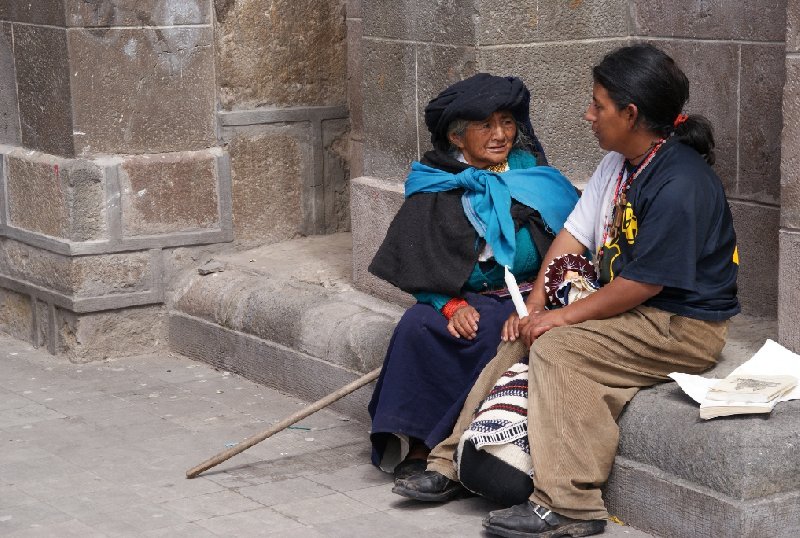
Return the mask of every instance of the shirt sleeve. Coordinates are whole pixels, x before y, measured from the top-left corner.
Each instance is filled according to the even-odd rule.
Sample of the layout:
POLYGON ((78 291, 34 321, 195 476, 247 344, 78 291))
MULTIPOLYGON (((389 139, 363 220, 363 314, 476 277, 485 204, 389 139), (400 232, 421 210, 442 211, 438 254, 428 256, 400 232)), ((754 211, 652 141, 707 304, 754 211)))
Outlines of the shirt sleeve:
POLYGON ((614 169, 621 164, 621 158, 619 154, 613 152, 606 155, 595 170, 577 203, 564 225, 565 229, 591 252, 596 252, 599 245, 596 236, 596 231, 602 225, 600 221, 604 214, 604 195, 610 176, 614 174, 614 169))
POLYGON ((631 280, 647 283, 696 291, 698 212, 698 194, 694 182, 672 179, 663 183, 657 192, 637 204, 642 214, 636 216, 637 232, 634 239, 631 261, 627 263, 619 275, 631 280))

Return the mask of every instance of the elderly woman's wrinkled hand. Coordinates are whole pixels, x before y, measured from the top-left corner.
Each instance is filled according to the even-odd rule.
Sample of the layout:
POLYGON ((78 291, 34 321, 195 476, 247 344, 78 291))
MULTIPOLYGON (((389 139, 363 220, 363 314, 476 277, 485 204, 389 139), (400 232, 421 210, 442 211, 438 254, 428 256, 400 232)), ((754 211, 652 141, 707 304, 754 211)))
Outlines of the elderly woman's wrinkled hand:
POLYGON ((474 307, 467 305, 456 310, 448 323, 447 327, 450 334, 457 338, 462 337, 466 339, 471 340, 477 336, 478 324, 480 315, 474 307))

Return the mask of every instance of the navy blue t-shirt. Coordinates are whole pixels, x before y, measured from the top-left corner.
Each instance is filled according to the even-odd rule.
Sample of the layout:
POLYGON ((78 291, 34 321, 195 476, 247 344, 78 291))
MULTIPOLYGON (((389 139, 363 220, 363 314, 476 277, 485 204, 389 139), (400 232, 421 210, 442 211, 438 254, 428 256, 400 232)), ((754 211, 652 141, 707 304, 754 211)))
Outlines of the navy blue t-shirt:
POLYGON ((714 321, 728 319, 740 311, 737 295, 738 254, 731 213, 721 182, 713 170, 695 150, 674 140, 668 140, 645 169, 634 180, 627 192, 627 205, 623 213, 622 228, 616 240, 606 247, 600 262, 602 273, 608 275, 609 263, 612 275, 639 282, 664 286, 663 290, 644 304, 691 318, 714 321))

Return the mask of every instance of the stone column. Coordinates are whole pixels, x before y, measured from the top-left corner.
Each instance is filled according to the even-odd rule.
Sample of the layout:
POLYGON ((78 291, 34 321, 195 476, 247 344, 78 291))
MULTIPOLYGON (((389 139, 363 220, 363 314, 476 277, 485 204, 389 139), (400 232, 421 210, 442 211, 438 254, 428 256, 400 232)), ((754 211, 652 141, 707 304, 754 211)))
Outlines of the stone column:
POLYGON ((0 234, 0 324, 19 337, 79 361, 115 353, 138 353, 164 342, 163 312, 162 248, 231 240, 230 197, 225 154, 215 147, 215 94, 210 3, 203 1, 149 1, 127 9, 112 1, 89 3, 72 0, 51 0, 37 3, 0 2, 0 64, 4 69, 0 90, 1 195, 0 234))
POLYGON ((800 251, 800 5, 796 2, 788 2, 788 20, 786 42, 786 82, 783 95, 783 123, 781 161, 781 211, 778 318, 780 343, 800 353, 800 326, 797 321, 800 317, 800 251))
POLYGON ((223 242, 266 243, 305 234, 348 229, 348 123, 345 99, 345 0, 146 0, 141 2, 61 0, 26 2, 0 1, 0 329, 76 360, 146 351, 165 342, 163 326, 166 280, 191 256, 175 249, 223 242))
POLYGON ((421 113, 427 101, 448 84, 479 71, 522 77, 532 91, 532 120, 552 164, 560 168, 577 186, 583 186, 602 155, 582 116, 591 94, 591 66, 611 49, 638 40, 649 41, 669 52, 690 77, 692 98, 686 110, 706 114, 716 126, 718 164, 716 168, 725 185, 736 220, 741 256, 740 293, 745 313, 775 316, 777 308, 777 237, 779 205, 780 100, 784 74, 785 3, 760 0, 743 4, 714 0, 699 3, 692 0, 626 0, 567 2, 537 2, 530 0, 496 3, 479 0, 390 2, 386 0, 362 5, 363 37, 364 175, 353 184, 354 279, 358 287, 388 298, 410 300, 368 274, 366 268, 402 198, 402 181, 411 160, 418 158, 430 146, 421 113))

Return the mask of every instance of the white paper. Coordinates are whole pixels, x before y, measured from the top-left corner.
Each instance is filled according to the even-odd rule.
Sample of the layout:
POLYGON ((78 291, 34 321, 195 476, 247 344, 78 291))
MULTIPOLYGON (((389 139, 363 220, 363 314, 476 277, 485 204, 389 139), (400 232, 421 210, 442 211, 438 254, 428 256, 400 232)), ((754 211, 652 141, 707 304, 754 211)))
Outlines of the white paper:
POLYGON ((505 266, 505 275, 504 275, 506 286, 508 289, 519 318, 521 319, 528 316, 528 311, 522 296, 515 278, 507 266, 505 266))
MULTIPOLYGON (((734 370, 731 374, 786 375, 790 375, 800 379, 800 355, 794 353, 771 339, 767 339, 764 345, 750 359, 734 370)), ((683 391, 694 400, 699 403, 704 402, 707 391, 720 380, 716 378, 706 378, 696 375, 673 372, 668 376, 676 381, 683 391)), ((778 402, 800 399, 800 384, 792 390, 777 400, 778 402)))

